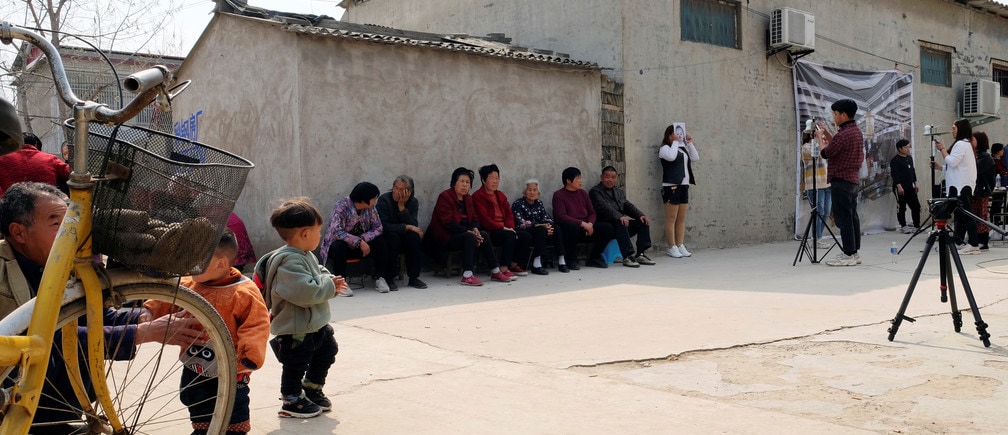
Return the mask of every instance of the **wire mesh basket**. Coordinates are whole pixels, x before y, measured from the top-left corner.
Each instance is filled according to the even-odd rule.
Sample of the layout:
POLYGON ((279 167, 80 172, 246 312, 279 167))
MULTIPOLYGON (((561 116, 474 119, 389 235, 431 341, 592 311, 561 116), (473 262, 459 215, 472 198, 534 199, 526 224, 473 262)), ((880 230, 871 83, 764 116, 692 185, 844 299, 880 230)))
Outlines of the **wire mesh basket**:
MULTIPOLYGON (((254 165, 246 159, 204 144, 143 127, 126 125, 114 126, 90 123, 88 138, 88 170, 97 180, 93 203, 92 241, 95 252, 106 255, 120 263, 149 275, 159 277, 201 274, 212 257, 235 203, 243 188, 248 172, 254 165)), ((72 119, 64 123, 71 129, 76 128, 72 119)))

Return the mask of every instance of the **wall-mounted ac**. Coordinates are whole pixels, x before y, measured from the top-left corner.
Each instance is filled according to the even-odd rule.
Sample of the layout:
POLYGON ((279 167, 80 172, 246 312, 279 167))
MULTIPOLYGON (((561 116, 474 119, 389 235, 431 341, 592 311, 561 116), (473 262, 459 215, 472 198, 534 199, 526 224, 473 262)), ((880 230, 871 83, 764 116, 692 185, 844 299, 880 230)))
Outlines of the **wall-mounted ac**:
POLYGON ((793 52, 795 51, 814 50, 815 40, 815 18, 811 13, 805 12, 790 8, 780 8, 772 11, 770 23, 770 49, 786 49, 793 52))
POLYGON ((1000 83, 986 80, 980 80, 978 81, 965 83, 963 91, 963 116, 969 117, 974 116, 994 116, 998 114, 1000 107, 1000 83))

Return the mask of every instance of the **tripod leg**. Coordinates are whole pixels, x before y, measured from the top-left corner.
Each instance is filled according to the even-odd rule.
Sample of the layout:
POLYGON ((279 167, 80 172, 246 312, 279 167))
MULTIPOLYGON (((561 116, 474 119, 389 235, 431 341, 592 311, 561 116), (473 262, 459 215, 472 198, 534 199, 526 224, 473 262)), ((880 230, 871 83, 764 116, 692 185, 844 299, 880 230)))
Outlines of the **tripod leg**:
MULTIPOLYGON (((987 331, 987 325, 982 319, 960 258, 957 251, 951 255, 955 263, 956 269, 963 287, 964 292, 974 317, 976 328, 980 339, 985 347, 990 347, 990 335, 987 331)), ((955 312, 959 314, 959 325, 962 325, 961 314, 957 311, 955 312)), ((955 332, 959 332, 958 327, 955 332)), ((952 296, 954 301, 954 293, 952 296)))
MULTIPOLYGON (((948 255, 950 247, 948 237, 944 236, 939 239, 939 247, 938 252, 939 256, 940 298, 941 303, 948 302, 947 291, 948 287, 947 272, 949 268, 948 255)), ((944 230, 938 230, 943 234, 944 234, 944 230)))
POLYGON ((955 290, 955 282, 952 275, 952 266, 950 258, 953 254, 956 260, 959 260, 958 253, 955 249, 947 230, 943 230, 941 233, 939 253, 941 266, 941 293, 942 302, 948 301, 950 305, 952 319, 955 332, 961 332, 962 323, 962 315, 958 308, 955 290))
POLYGON ((810 230, 815 222, 815 218, 817 215, 817 209, 813 208, 812 211, 812 215, 804 231, 804 234, 792 265, 795 266, 799 262, 803 255, 808 255, 812 263, 818 263, 818 260, 815 255, 815 248, 816 250, 815 242, 813 242, 812 251, 810 252, 807 244, 810 230))
POLYGON ((925 248, 918 265, 914 272, 904 297, 897 313, 893 320, 891 321, 892 325, 888 330, 888 340, 892 342, 901 324, 904 319, 913 323, 915 319, 905 316, 905 313, 913 293, 915 287, 923 270, 925 264, 931 249, 938 235, 938 232, 930 234, 926 242, 925 248))

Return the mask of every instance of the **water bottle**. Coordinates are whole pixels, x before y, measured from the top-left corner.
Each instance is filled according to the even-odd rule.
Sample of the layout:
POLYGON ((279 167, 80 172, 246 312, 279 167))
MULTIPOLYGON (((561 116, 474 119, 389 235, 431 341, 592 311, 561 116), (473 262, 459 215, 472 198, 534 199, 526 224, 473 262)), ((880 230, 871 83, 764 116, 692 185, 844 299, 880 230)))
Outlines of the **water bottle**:
POLYGON ((995 183, 995 187, 999 189, 1002 187, 1000 174, 997 174, 996 176, 995 183))
POLYGON ((898 249, 895 241, 893 242, 892 242, 890 250, 891 258, 892 263, 895 264, 897 263, 897 259, 898 249))

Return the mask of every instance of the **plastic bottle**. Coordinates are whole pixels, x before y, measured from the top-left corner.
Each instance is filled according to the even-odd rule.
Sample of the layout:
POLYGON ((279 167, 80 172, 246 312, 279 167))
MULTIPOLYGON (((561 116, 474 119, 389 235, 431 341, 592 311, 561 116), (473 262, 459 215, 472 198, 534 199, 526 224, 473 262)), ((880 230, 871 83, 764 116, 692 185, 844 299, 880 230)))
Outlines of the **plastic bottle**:
POLYGON ((997 188, 1001 188, 1002 186, 1001 178, 1000 174, 998 174, 996 175, 995 186, 997 188))
POLYGON ((896 264, 897 262, 898 249, 895 240, 891 245, 890 252, 891 256, 891 260, 893 264, 896 264))

